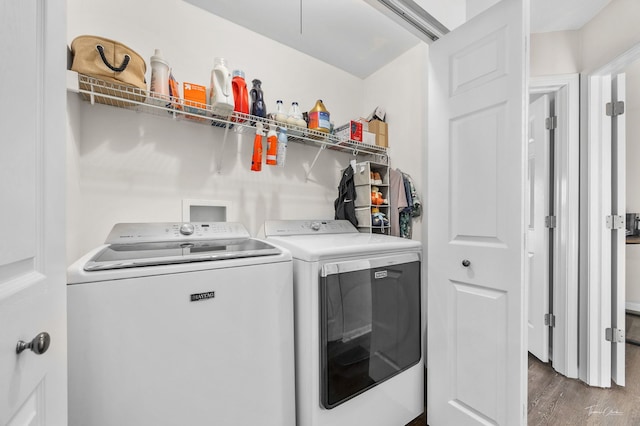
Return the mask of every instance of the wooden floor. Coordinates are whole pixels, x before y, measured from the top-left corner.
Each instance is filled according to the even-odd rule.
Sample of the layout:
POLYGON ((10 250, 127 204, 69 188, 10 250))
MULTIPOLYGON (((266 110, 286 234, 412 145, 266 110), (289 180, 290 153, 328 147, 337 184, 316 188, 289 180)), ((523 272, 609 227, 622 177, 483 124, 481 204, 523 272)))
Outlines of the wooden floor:
MULTIPOLYGON (((633 426, 640 425, 640 346, 630 344, 626 344, 626 387, 614 385, 608 389, 590 387, 577 379, 569 379, 556 373, 550 366, 529 355, 528 370, 528 426, 535 426, 597 426, 633 426)), ((406 426, 427 426, 425 413, 406 426)))

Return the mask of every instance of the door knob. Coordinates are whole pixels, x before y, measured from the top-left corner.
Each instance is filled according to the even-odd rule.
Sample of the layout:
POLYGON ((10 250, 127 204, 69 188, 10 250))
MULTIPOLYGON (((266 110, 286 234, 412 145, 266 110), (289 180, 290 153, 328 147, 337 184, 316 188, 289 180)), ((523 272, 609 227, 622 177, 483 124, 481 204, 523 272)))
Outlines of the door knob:
POLYGON ((16 353, 19 354, 25 350, 29 349, 33 352, 39 355, 45 353, 48 349, 50 345, 50 335, 46 332, 40 332, 34 339, 29 342, 21 341, 23 340, 18 341, 16 348, 16 353))
POLYGON ((469 260, 465 259, 461 261, 462 265, 462 266, 467 267, 469 267, 471 263, 469 260))

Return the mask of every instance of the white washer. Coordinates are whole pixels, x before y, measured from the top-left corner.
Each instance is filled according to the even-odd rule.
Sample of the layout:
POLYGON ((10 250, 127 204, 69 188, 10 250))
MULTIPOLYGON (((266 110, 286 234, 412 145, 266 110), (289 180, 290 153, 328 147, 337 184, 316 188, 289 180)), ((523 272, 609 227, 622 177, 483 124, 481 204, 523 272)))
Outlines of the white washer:
POLYGON ((293 258, 296 365, 296 418, 298 426, 340 426, 344 425, 403 426, 418 416, 424 411, 424 372, 421 339, 424 328, 421 310, 421 243, 391 236, 361 233, 347 221, 267 221, 263 229, 268 241, 291 251, 293 258))
POLYGON ((95 249, 72 265, 68 271, 69 424, 73 426, 174 425, 295 425, 292 263, 288 252, 263 241, 251 238, 243 226, 236 223, 157 223, 153 224, 117 224, 104 245, 95 249))

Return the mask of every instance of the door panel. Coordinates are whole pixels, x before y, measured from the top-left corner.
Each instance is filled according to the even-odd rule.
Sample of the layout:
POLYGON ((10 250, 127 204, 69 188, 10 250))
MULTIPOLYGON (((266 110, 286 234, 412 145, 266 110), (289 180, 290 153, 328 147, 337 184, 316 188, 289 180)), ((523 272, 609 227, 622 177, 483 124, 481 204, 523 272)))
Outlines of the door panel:
POLYGON ((504 0, 492 8, 448 34, 430 47, 428 176, 430 200, 428 211, 428 401, 428 421, 429 425, 522 424, 526 422, 526 349, 524 329, 524 159, 526 124, 526 78, 527 63, 525 52, 528 17, 528 1, 504 0))
POLYGON ((0 213, 0 223, 5 224, 0 249, 0 363, 0 425, 66 425, 66 352, 64 207, 66 94, 65 87, 65 2, 60 0, 0 1, 0 50, 6 59, 0 69, 0 79, 6 83, 3 88, 3 98, 11 102, 0 102, 0 127, 3 133, 0 161, 0 194, 4 203, 0 213), (28 349, 17 355, 16 347, 19 340, 29 342, 41 332, 49 332, 51 343, 47 351, 39 355, 28 349))
POLYGON ((549 279, 550 275, 549 254, 549 230, 545 225, 545 216, 550 215, 550 181, 551 177, 550 158, 550 136, 545 124, 546 118, 550 116, 549 95, 542 95, 530 104, 529 117, 529 137, 527 154, 528 158, 527 207, 527 237, 526 241, 527 253, 527 275, 528 327, 528 348, 531 353, 543 362, 549 362, 549 328, 545 325, 544 316, 550 312, 549 305, 549 279))
MULTIPOLYGON (((622 114, 612 117, 612 214, 625 217, 626 209, 626 169, 625 165, 626 151, 626 115, 622 114)), ((612 314, 611 327, 620 330, 625 330, 625 275, 626 261, 625 250, 626 240, 625 227, 612 231, 612 283, 611 288, 612 314)), ((625 386, 625 342, 623 341, 612 344, 611 365, 611 376, 613 381, 620 386, 625 386)), ((626 102, 626 82, 625 73, 614 75, 612 81, 612 101, 626 102)))

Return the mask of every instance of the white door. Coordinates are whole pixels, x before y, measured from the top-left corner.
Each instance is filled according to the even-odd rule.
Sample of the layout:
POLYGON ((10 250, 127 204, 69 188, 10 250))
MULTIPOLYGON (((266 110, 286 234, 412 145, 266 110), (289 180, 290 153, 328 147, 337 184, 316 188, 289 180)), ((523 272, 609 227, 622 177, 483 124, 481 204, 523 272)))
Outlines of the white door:
POLYGON ((0 195, 1 199, 0 222, 3 227, 0 249, 0 425, 66 425, 66 314, 64 215, 66 93, 65 86, 66 51, 65 0, 5 0, 0 3, 0 38, 2 97, 0 104, 0 195), (18 341, 30 342, 44 331, 51 337, 48 349, 44 335, 35 341, 33 347, 17 354, 18 341))
POLYGON ((625 385, 625 339, 624 335, 625 321, 625 187, 625 117, 622 105, 625 99, 625 75, 604 73, 589 77, 589 115, 588 119, 589 147, 588 161, 589 191, 588 223, 589 227, 588 264, 588 296, 586 310, 585 354, 586 364, 582 378, 591 386, 610 387, 612 378, 618 385, 625 385))
POLYGON ((551 144, 550 131, 546 127, 546 121, 550 116, 550 100, 548 95, 542 95, 529 104, 529 136, 527 152, 528 162, 527 168, 526 213, 527 234, 526 241, 526 278, 528 310, 528 350, 535 356, 543 362, 549 362, 549 328, 545 323, 545 315, 550 313, 549 293, 550 283, 550 230, 545 222, 547 216, 551 215, 550 193, 551 177, 551 144))
POLYGON ((504 0, 430 45, 429 75, 428 194, 428 332, 427 419, 430 426, 491 424, 502 425, 526 424, 527 400, 524 265, 524 200, 527 105, 527 53, 529 12, 527 0, 504 0))
MULTIPOLYGON (((612 215, 618 215, 625 219, 626 209, 626 169, 625 165, 626 151, 625 114, 613 113, 612 118, 612 193, 612 215)), ((620 229, 615 229, 612 233, 612 241, 611 292, 612 308, 611 325, 612 329, 625 330, 625 253, 626 238, 625 225, 620 229)), ((611 378, 620 386, 625 386, 625 349, 624 332, 618 334, 618 339, 614 339, 611 349, 611 378)), ((626 82, 624 73, 612 76, 612 102, 625 103, 626 82)), ((616 108, 616 112, 621 111, 616 108)))

